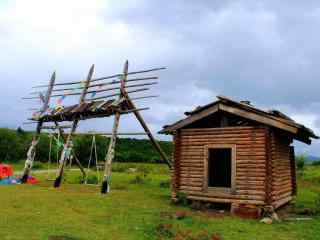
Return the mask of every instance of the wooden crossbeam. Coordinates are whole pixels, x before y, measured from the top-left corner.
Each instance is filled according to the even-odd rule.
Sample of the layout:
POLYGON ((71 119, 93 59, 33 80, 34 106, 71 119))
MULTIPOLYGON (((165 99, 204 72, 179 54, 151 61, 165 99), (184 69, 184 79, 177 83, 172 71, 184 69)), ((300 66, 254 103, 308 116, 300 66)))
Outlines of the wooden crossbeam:
POLYGON ((60 125, 56 126, 43 126, 42 129, 45 130, 52 130, 61 129, 65 129, 72 128, 72 125, 66 125, 58 126, 60 125))
MULTIPOLYGON (((100 93, 105 92, 116 90, 118 90, 121 88, 119 87, 115 87, 111 88, 98 90, 87 91, 87 94, 96 93, 96 94, 100 93)), ((126 86, 126 88, 134 88, 144 86, 149 86, 154 85, 159 83, 157 82, 149 82, 151 83, 135 84, 126 86)), ((80 92, 74 92, 76 93, 60 94, 56 94, 51 96, 53 99, 53 97, 70 96, 75 96, 83 94, 80 92)), ((39 94, 38 92, 34 92, 30 94, 39 94)), ((35 97, 38 98, 40 97, 35 97)))
MULTIPOLYGON (((159 68, 155 68, 146 70, 131 72, 130 72, 126 75, 133 75, 137 74, 144 73, 152 72, 166 69, 166 67, 163 67, 159 68)), ((110 76, 98 78, 92 79, 91 78, 90 82, 95 82, 104 80, 109 79, 122 77, 124 75, 122 74, 115 74, 110 76)), ((54 86, 58 86, 71 85, 79 84, 83 82, 84 81, 74 81, 72 82, 58 83, 54 84, 54 86)), ((32 87, 34 88, 39 88, 48 87, 48 85, 39 85, 37 86, 32 87)))
MULTIPOLYGON (((114 93, 116 94, 112 94, 104 96, 98 97, 87 99, 87 101, 94 101, 103 99, 112 97, 117 96, 121 96, 121 93, 114 93)), ((133 90, 126 92, 129 93, 134 93, 146 91, 151 90, 148 88, 140 88, 142 89, 133 90)))
MULTIPOLYGON (((78 133, 73 134, 76 135, 89 135, 106 136, 111 136, 112 134, 112 132, 102 132, 88 131, 90 132, 78 133)), ((130 133, 117 133, 118 136, 143 136, 148 135, 144 132, 134 132, 130 133)))
MULTIPOLYGON (((103 83, 95 84, 91 84, 89 87, 89 89, 100 87, 103 87, 112 85, 116 85, 120 83, 121 82, 117 80, 116 82, 114 79, 114 81, 103 83)), ((139 78, 129 79, 126 81, 127 83, 130 82, 145 81, 150 80, 156 80, 159 78, 157 77, 146 77, 144 78, 139 78)), ((75 87, 71 88, 64 88, 54 89, 53 92, 66 91, 80 90, 84 88, 82 87, 75 87)), ((38 91, 34 92, 30 93, 32 94, 36 94, 40 92, 38 91)))

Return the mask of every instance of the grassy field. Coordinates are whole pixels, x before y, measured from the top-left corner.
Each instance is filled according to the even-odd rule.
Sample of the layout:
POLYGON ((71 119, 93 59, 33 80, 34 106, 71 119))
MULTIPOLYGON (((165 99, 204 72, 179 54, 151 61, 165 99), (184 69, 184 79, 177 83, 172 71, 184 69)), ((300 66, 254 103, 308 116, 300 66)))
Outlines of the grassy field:
MULTIPOLYGON (((23 185, 0 186, 0 239, 41 239, 45 240, 52 236, 64 236, 68 239, 168 239, 195 239, 199 240, 212 239, 212 235, 218 234, 223 239, 251 240, 258 239, 275 240, 320 239, 320 217, 314 216, 312 221, 285 221, 267 226, 255 220, 245 220, 212 211, 204 212, 192 210, 187 207, 177 206, 170 203, 170 191, 167 185, 169 178, 166 166, 145 164, 116 164, 114 169, 118 171, 113 174, 111 193, 105 196, 99 195, 99 187, 76 184, 79 178, 79 172, 67 172, 67 180, 60 189, 52 189, 52 182, 41 181, 41 185, 23 185), (126 173, 127 168, 135 168, 141 172, 148 173, 146 179, 141 181, 142 173, 126 173), (187 216, 179 220, 175 216, 182 213, 187 216)), ((303 180, 299 179, 299 193, 296 203, 297 208, 315 208, 315 201, 320 191, 320 168, 308 167, 304 174, 303 180)), ((37 175, 40 179, 44 179, 44 174, 37 175)))

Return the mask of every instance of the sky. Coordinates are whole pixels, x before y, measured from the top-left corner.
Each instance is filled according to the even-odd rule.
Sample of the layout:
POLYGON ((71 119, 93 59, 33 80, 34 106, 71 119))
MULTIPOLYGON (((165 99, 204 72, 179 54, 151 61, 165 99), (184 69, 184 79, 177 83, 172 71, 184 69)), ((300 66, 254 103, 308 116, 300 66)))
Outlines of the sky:
MULTIPOLYGON (((318 93, 320 86, 320 69, 318 65, 320 53, 320 1, 272 0, 207 1, 173 0, 168 4, 158 0, 67 0, 0 0, 0 47, 1 51, 0 66, 0 109, 2 113, 0 127, 34 129, 33 125, 21 125, 32 113, 26 109, 39 106, 39 102, 21 100, 21 96, 28 96, 31 86, 48 82, 53 71, 57 71, 57 82, 81 80, 85 78, 91 65, 95 63, 95 78, 121 72, 126 58, 130 63, 130 71, 166 66, 167 70, 155 74, 160 77, 159 82, 149 94, 160 94, 159 98, 136 102, 139 107, 147 106, 151 109, 142 113, 153 132, 158 132, 163 125, 169 124, 184 117, 183 113, 198 106, 214 101, 216 95, 224 95, 237 100, 250 100, 253 105, 266 109, 277 109, 320 134, 320 97, 318 93)), ((94 130, 110 132, 113 118, 81 122, 80 131, 94 130)), ((120 123, 120 132, 141 130, 139 124, 131 116, 124 116, 120 123)), ((295 143, 298 152, 320 156, 320 141, 314 141, 311 146, 295 143)), ((76 101, 67 98, 66 103, 76 101)), ((169 139, 164 136, 156 135, 162 139, 169 139)))

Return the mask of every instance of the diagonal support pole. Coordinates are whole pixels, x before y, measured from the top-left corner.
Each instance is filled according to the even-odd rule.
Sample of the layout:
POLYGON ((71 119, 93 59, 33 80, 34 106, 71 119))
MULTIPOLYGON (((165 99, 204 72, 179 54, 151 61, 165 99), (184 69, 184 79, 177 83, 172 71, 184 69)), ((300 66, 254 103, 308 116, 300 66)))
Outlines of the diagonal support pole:
MULTIPOLYGON (((64 170, 64 167, 67 160, 70 156, 72 149, 72 136, 76 130, 79 122, 79 119, 75 119, 72 124, 72 126, 71 130, 66 139, 65 142, 64 148, 61 154, 59 163, 59 167, 56 178, 54 182, 54 187, 56 188, 60 187, 64 170)), ((80 97, 79 104, 80 105, 84 103, 90 83, 91 80, 94 72, 94 65, 92 65, 90 69, 84 86, 83 91, 80 97)))
MULTIPOLYGON (((34 136, 30 147, 27 154, 27 160, 26 160, 21 180, 22 183, 26 183, 31 172, 31 171, 35 157, 36 151, 36 147, 39 141, 40 137, 41 129, 42 131, 43 121, 39 120, 37 124, 36 134, 34 136)), ((53 72, 48 87, 45 98, 44 99, 43 105, 40 111, 40 115, 41 114, 45 113, 48 109, 51 96, 54 85, 55 84, 56 74, 57 73, 53 72)))
MULTIPOLYGON (((120 113, 118 110, 115 114, 115 116, 113 125, 112 134, 109 145, 108 150, 105 161, 105 167, 103 179, 102 183, 101 192, 103 194, 110 192, 110 184, 111 176, 112 162, 114 158, 115 152, 115 148, 118 130, 120 118, 120 113)), ((121 79, 120 93, 118 101, 121 102, 124 96, 125 92, 125 83, 127 79, 129 64, 128 60, 127 59, 124 66, 123 75, 121 79)))
MULTIPOLYGON (((79 160, 76 155, 74 151, 72 151, 77 165, 82 173, 83 177, 84 180, 86 177, 86 173, 84 168, 79 160)), ((59 124, 58 122, 54 122, 56 127, 57 127, 58 130, 60 135, 63 139, 64 143, 66 143, 66 141, 65 134, 63 129, 59 124)))
MULTIPOLYGON (((143 128, 148 136, 151 142, 160 155, 163 161, 168 165, 171 170, 172 167, 172 163, 169 159, 166 154, 162 149, 160 145, 153 136, 153 135, 148 127, 139 111, 135 111, 133 112, 135 116, 140 123, 143 128)), ((128 103, 131 108, 136 109, 136 107, 134 103, 131 100, 127 94, 126 98, 128 103)))

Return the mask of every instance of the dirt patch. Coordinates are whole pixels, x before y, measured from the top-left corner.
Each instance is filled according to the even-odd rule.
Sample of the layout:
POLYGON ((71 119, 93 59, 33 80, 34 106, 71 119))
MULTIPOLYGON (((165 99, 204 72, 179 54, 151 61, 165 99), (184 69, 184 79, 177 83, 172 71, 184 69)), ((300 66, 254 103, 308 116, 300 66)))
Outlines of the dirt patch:
POLYGON ((76 238, 68 236, 49 236, 48 240, 81 240, 78 238, 76 238))

